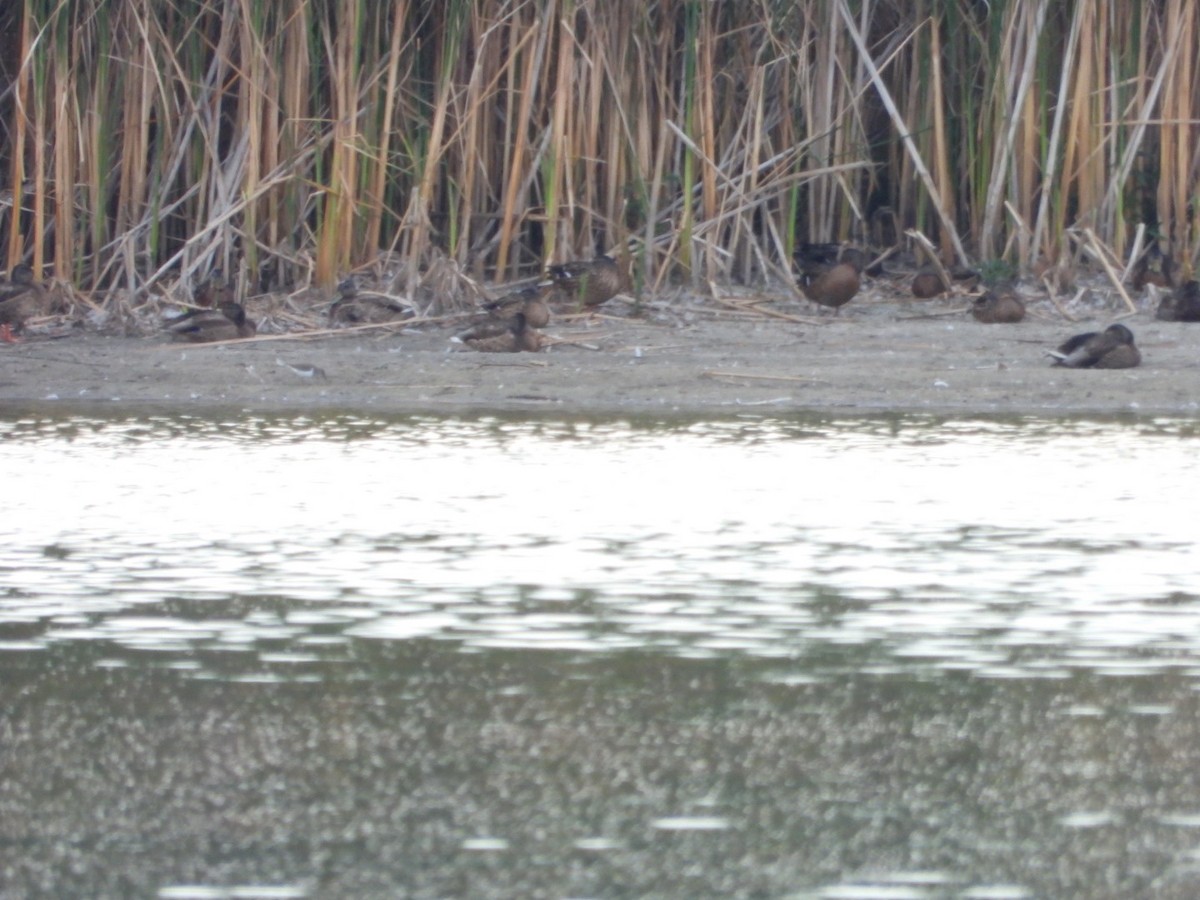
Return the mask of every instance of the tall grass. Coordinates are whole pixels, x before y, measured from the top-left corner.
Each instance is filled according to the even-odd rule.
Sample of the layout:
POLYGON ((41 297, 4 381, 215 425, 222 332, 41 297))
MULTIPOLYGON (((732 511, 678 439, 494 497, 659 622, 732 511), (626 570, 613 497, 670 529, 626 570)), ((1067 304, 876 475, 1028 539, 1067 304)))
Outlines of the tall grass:
POLYGON ((1135 5, 1115 0, 750 0, 738 3, 707 0, 219 0, 23 0, 0 11, 0 167, 14 204, 0 220, 8 264, 20 258, 85 288, 145 291, 219 267, 259 285, 332 284, 340 274, 391 253, 402 289, 415 289, 422 271, 439 260, 488 280, 528 275, 545 263, 617 250, 632 255, 643 282, 750 280, 783 275, 797 240, 865 239, 872 214, 888 206, 903 226, 928 233, 946 257, 1006 258, 1026 268, 1074 252, 1073 234, 1087 232, 1122 255, 1142 223, 1189 266, 1200 252, 1192 215, 1200 166, 1200 6, 1187 0, 1135 5))

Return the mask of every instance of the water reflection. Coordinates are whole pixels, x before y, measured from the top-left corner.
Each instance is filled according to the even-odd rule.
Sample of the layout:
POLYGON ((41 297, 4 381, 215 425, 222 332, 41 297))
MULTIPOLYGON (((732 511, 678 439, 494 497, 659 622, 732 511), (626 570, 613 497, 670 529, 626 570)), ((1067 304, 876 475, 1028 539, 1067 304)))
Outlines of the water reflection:
POLYGON ((1200 605, 1190 523, 1197 472, 1194 422, 806 418, 683 422, 226 417, 28 418, 0 421, 0 462, 7 473, 0 547, 0 882, 21 896, 802 897, 1194 897, 1200 887, 1200 605))
POLYGON ((20 420, 0 426, 4 468, 22 475, 9 481, 0 562, 8 592, 0 603, 0 636, 11 649, 87 639, 167 654, 214 648, 249 653, 283 643, 299 655, 272 653, 272 666, 340 653, 353 638, 450 640, 476 650, 496 647, 607 653, 636 649, 694 657, 740 653, 785 660, 839 647, 869 647, 895 665, 969 668, 983 674, 1059 675, 1076 667, 1145 666, 1149 654, 1195 663, 1200 635, 1190 520, 1172 512, 1197 474, 1191 423, 878 420, 743 420, 650 427, 622 422, 409 419, 389 422, 348 417, 327 419, 20 420))

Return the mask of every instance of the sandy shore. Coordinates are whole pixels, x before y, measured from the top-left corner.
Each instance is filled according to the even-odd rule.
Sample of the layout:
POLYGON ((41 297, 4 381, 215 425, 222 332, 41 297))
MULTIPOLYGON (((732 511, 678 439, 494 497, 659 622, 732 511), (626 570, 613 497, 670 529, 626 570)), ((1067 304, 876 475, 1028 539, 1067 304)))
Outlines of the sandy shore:
POLYGON ((164 336, 122 338, 84 332, 57 339, 38 338, 0 348, 0 405, 11 410, 138 408, 183 411, 231 407, 262 412, 335 411, 399 414, 416 412, 559 411, 565 414, 734 415, 744 411, 927 411, 968 414, 1142 414, 1195 415, 1200 407, 1200 325, 1158 322, 1149 310, 1123 320, 1134 332, 1145 359, 1140 369, 1113 371, 1070 370, 1053 367, 1044 353, 1073 333, 1105 327, 1119 307, 1073 313, 1080 321, 1068 322, 1046 300, 1030 302, 1030 317, 1017 325, 983 325, 968 316, 963 298, 925 302, 859 297, 838 316, 813 317, 812 308, 781 298, 770 307, 812 322, 740 315, 699 297, 648 319, 623 318, 621 304, 602 319, 552 322, 546 334, 572 339, 536 354, 479 354, 448 342, 454 329, 429 325, 400 331, 363 330, 308 339, 275 335, 216 347, 172 343, 164 336), (282 363, 319 366, 327 377, 304 378, 282 363))

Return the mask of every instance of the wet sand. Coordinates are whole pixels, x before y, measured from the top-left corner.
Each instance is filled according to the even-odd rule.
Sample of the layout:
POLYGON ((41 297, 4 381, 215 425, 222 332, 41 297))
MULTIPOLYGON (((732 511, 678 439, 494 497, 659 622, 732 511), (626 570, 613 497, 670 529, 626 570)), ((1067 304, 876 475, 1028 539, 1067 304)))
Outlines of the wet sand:
POLYGON ((455 329, 433 325, 397 330, 365 329, 309 338, 273 335, 222 345, 174 344, 164 335, 127 339, 82 331, 57 340, 33 335, 24 343, 0 347, 0 405, 25 410, 132 408, 182 412, 233 408, 265 412, 328 411, 388 414, 550 411, 564 414, 724 416, 746 411, 934 412, 956 414, 1094 414, 1195 415, 1200 406, 1200 325, 1157 321, 1149 310, 1122 319, 1134 332, 1144 360, 1141 368, 1114 371, 1070 370, 1053 366, 1046 352, 1074 333, 1101 329, 1118 317, 1116 307, 1083 311, 1070 323, 1048 301, 1030 302, 1030 317, 1016 325, 985 325, 972 320, 961 297, 923 303, 858 297, 837 316, 816 314, 798 303, 763 304, 808 322, 744 315, 700 297, 645 318, 624 317, 621 305, 603 318, 556 320, 545 330, 550 339, 569 338, 536 354, 481 354, 449 341, 455 329), (318 366, 326 376, 303 377, 285 364, 318 366))

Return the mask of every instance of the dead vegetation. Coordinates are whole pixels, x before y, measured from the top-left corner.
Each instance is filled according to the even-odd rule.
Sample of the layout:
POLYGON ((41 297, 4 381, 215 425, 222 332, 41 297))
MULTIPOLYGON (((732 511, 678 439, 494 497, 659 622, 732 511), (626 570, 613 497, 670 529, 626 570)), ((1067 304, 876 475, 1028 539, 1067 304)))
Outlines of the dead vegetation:
POLYGON ((791 292, 791 255, 799 241, 853 241, 882 253, 913 250, 908 232, 921 233, 944 265, 998 261, 1069 298, 1076 272, 1103 274, 1119 293, 1143 248, 1156 240, 1189 278, 1200 248, 1191 206, 1200 165, 1200 6, 1180 0, 1159 3, 932 0, 914 5, 893 0, 724 3, 467 0, 365 4, 340 0, 130 0, 118 3, 29 0, 0 12, 1 232, 9 265, 24 258, 65 295, 62 314, 91 326, 133 332, 153 327, 165 309, 189 305, 196 286, 214 270, 228 272, 269 331, 319 331, 340 279, 354 273, 421 321, 472 311, 491 284, 535 277, 545 265, 619 249, 632 255, 639 297, 669 296, 674 285, 709 291, 714 302, 742 315, 795 316, 795 311, 758 304, 728 306, 728 286, 770 284, 791 292))

